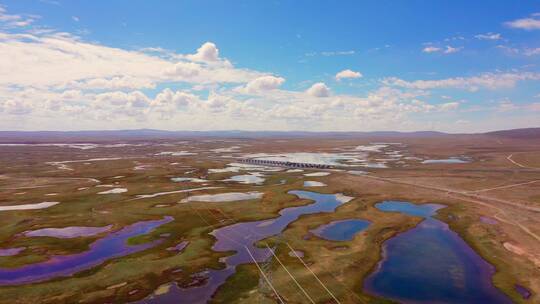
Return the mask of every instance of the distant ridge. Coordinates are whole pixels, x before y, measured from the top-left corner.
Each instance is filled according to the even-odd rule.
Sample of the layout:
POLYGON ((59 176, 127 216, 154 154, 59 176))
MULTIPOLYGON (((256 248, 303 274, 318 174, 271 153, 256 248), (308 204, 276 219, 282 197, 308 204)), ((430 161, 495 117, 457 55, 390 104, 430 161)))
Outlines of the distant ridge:
POLYGON ((143 140, 172 139, 207 137, 212 138, 298 138, 307 137, 305 138, 321 137, 344 138, 428 138, 451 136, 492 136, 521 139, 540 139, 540 128, 527 128, 525 129, 517 129, 471 134, 455 134, 433 131, 420 131, 410 132, 388 131, 358 132, 339 132, 335 131, 327 132, 293 131, 248 131, 236 130, 214 131, 173 131, 149 129, 121 130, 101 130, 79 131, 0 131, 0 142, 7 143, 25 143, 44 142, 67 141, 71 142, 100 141, 143 140))
POLYGON ((485 133, 487 135, 491 136, 495 136, 507 138, 526 139, 540 139, 540 128, 524 128, 522 129, 518 129, 504 130, 485 133))
POLYGON ((215 131, 173 131, 149 129, 138 129, 134 130, 103 130, 81 131, 0 131, 0 142, 21 143, 43 142, 66 141, 77 141, 79 142, 97 140, 140 140, 189 138, 208 137, 213 138, 217 137, 230 138, 281 138, 324 137, 347 138, 355 137, 362 138, 376 137, 395 138, 418 138, 448 136, 447 133, 432 131, 402 132, 394 131, 358 132, 321 132, 299 131, 247 131, 237 130, 215 131))

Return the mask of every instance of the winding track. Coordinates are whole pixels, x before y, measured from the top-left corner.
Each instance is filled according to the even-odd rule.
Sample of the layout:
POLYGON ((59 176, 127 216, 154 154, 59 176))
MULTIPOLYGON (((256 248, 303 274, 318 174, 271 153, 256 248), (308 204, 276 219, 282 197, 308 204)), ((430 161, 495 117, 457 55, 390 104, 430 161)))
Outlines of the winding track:
POLYGON ((475 193, 484 192, 501 189, 516 187, 520 186, 525 185, 536 183, 540 181, 540 180, 535 180, 531 181, 519 183, 507 185, 495 187, 482 189, 478 190, 468 191, 468 193, 475 193))
POLYGON ((512 159, 512 156, 516 153, 512 153, 506 157, 506 159, 515 165, 521 168, 523 168, 531 170, 536 171, 540 170, 540 168, 538 167, 534 167, 528 166, 522 163, 516 161, 512 159))

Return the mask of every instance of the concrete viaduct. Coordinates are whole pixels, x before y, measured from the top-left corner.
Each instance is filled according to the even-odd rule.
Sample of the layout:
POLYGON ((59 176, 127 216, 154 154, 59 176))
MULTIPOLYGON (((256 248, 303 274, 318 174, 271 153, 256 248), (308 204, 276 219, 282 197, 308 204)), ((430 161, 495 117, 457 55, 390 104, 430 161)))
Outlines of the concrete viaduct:
POLYGON ((270 166, 276 166, 296 168, 303 168, 310 169, 308 168, 323 169, 330 169, 334 167, 332 166, 323 164, 301 163, 297 162, 281 161, 266 160, 258 159, 240 159, 239 161, 242 163, 246 163, 250 164, 270 166))

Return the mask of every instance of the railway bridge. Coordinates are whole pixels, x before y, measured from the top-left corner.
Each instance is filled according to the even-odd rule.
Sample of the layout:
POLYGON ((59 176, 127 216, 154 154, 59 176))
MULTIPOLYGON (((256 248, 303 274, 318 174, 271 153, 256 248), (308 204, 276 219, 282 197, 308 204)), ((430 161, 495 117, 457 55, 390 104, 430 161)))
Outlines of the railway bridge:
POLYGON ((330 165, 321 164, 305 163, 300 162, 280 161, 269 160, 257 159, 252 159, 247 158, 238 160, 242 163, 252 164, 268 166, 275 166, 295 168, 303 168, 310 169, 308 168, 319 169, 330 169, 334 167, 330 165))

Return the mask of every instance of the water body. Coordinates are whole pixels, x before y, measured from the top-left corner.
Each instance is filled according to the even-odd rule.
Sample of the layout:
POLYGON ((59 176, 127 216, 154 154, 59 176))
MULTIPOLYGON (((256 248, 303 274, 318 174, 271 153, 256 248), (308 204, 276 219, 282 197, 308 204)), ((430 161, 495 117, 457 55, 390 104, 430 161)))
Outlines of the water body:
POLYGON ((528 289, 521 285, 517 284, 515 286, 515 290, 520 294, 523 299, 525 299, 525 300, 530 298, 532 294, 528 289))
POLYGON ((41 202, 43 203, 27 204, 16 205, 4 206, 0 206, 0 211, 7 211, 26 210, 32 210, 48 208, 57 204, 59 204, 59 202, 41 202))
POLYGON ((318 177, 327 176, 331 174, 328 172, 313 172, 315 173, 310 173, 304 174, 304 176, 311 177, 318 177))
POLYGON ((512 303, 509 298, 492 285, 492 277, 496 269, 484 260, 454 232, 450 230, 447 224, 431 217, 436 211, 444 206, 435 204, 417 205, 405 202, 391 201, 386 201, 375 206, 382 211, 397 212, 426 218, 419 225, 386 241, 383 246, 383 253, 384 259, 380 262, 376 271, 367 277, 363 287, 368 293, 406 303, 512 303))
POLYGON ((202 195, 190 196, 182 200, 181 199, 181 203, 194 202, 230 202, 237 201, 258 199, 262 198, 263 194, 262 192, 258 192, 252 191, 254 192, 248 192, 244 193, 240 192, 234 192, 214 194, 206 194, 202 195))
POLYGON ((46 228, 24 232, 24 235, 28 237, 46 237, 67 238, 86 237, 96 235, 108 231, 112 228, 112 225, 101 227, 95 227, 73 226, 61 228, 46 228))
POLYGON ((98 194, 102 195, 107 194, 117 194, 124 193, 128 191, 126 188, 113 188, 113 189, 97 193, 98 194))
POLYGON ((204 183, 209 181, 205 179, 204 179, 188 177, 175 177, 170 179, 174 182, 187 182, 200 183, 204 183))
POLYGON ((450 158, 446 159, 430 159, 422 161, 423 164, 454 164, 467 163, 470 161, 457 158, 450 158))
POLYGON ((53 256, 49 260, 12 269, 0 268, 0 285, 13 285, 43 281, 62 276, 69 276, 86 269, 94 267, 112 258, 123 256, 144 250, 152 247, 158 244, 160 240, 153 242, 132 246, 126 245, 126 240, 131 237, 149 233, 156 228, 173 220, 172 216, 157 220, 137 222, 92 243, 89 250, 78 254, 53 256))
POLYGON ((272 253, 268 248, 258 248, 253 245, 258 241, 280 233, 292 222, 298 219, 300 215, 334 211, 338 206, 351 200, 353 198, 338 194, 322 194, 306 191, 290 191, 289 193, 295 195, 299 198, 313 200, 314 202, 304 206, 285 208, 279 212, 279 217, 272 219, 258 221, 237 223, 217 229, 211 233, 217 240, 212 249, 219 252, 236 251, 233 255, 223 258, 222 262, 226 263, 226 268, 219 270, 208 270, 199 275, 206 278, 206 283, 200 286, 183 289, 174 284, 169 288, 169 292, 164 294, 155 294, 150 297, 139 302, 140 303, 207 303, 215 292, 236 270, 236 266, 242 264, 264 261, 270 257, 272 253))
POLYGON ((324 239, 334 241, 348 241, 352 240, 357 233, 365 229, 370 225, 369 221, 357 219, 350 219, 344 220, 334 221, 328 224, 322 225, 315 229, 310 231, 315 235, 324 239))
POLYGON ((231 181, 238 182, 244 184, 262 184, 265 180, 265 179, 261 177, 265 175, 262 174, 257 172, 254 172, 249 174, 243 175, 235 175, 228 179, 223 180, 226 181, 231 181))
POLYGON ((18 247, 14 248, 0 249, 0 257, 7 256, 13 256, 18 254, 24 250, 26 248, 24 247, 18 247))
POLYGON ((315 181, 304 181, 304 187, 321 187, 326 186, 326 184, 321 182, 315 181))

